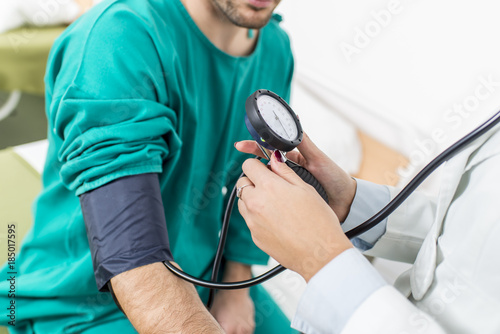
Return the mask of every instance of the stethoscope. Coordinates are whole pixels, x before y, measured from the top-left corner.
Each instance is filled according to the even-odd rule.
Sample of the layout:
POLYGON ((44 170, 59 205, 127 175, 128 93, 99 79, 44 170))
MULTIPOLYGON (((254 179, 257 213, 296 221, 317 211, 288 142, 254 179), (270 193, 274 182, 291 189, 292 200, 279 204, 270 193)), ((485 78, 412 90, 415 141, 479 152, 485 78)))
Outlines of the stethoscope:
MULTIPOLYGON (((286 153, 292 150, 299 145, 303 137, 303 131, 299 119, 289 105, 278 95, 268 90, 258 90, 248 97, 245 104, 246 110, 245 123, 252 137, 258 144, 264 155, 269 159, 273 151, 279 151, 282 157, 289 167, 293 169, 303 180, 313 186, 324 200, 328 203, 328 198, 326 192, 313 175, 303 167, 290 160, 286 159, 286 153)), ((481 125, 463 137, 440 154, 427 165, 381 210, 361 224, 344 233, 350 240, 374 227, 385 219, 402 204, 417 187, 433 172, 443 163, 456 155, 469 144, 487 132, 500 122, 500 110, 481 125)), ((211 280, 203 280, 187 274, 167 261, 163 264, 177 276, 193 284, 210 289, 210 293, 207 305, 210 309, 216 289, 243 289, 262 283, 286 270, 283 266, 279 265, 265 273, 249 280, 234 282, 217 282, 218 275, 223 256, 223 252, 227 236, 230 218, 236 197, 236 184, 230 195, 225 212, 219 241, 212 270, 211 280)))

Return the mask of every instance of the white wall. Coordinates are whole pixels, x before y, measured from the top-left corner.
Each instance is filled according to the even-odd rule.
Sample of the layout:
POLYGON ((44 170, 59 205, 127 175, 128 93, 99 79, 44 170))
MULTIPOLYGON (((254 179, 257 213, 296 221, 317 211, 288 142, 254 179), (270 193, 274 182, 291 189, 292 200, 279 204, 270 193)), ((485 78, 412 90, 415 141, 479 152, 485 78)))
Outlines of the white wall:
MULTIPOLYGON (((283 0, 278 10, 284 17, 283 27, 291 34, 296 60, 296 77, 291 105, 299 115, 306 131, 340 164, 354 173, 360 160, 360 152, 354 128, 358 127, 391 147, 412 158, 411 170, 401 171, 407 178, 443 149, 500 108, 500 0, 403 0, 399 1, 385 0, 283 0), (433 132, 447 138, 438 144, 433 137, 433 132), (363 39, 366 29, 371 29, 372 37, 363 39), (462 115, 458 114, 456 106, 463 109, 462 115), (483 84, 490 79, 494 84, 483 84), (394 14, 387 15, 391 7, 394 14)), ((288 316, 292 316, 305 283, 292 273, 268 281, 265 286, 282 306, 288 316)), ((374 264, 388 282, 392 283, 399 273, 409 266, 377 259, 374 264)), ((427 191, 435 191, 438 183, 427 183, 427 191)))
MULTIPOLYGON (((500 107, 500 0, 444 0, 440 1, 424 0, 307 0, 283 0, 278 10, 284 17, 283 27, 291 34, 296 60, 296 90, 302 96, 304 90, 329 106, 328 111, 341 116, 386 144, 412 158, 415 167, 419 167, 442 149, 495 111, 500 107), (438 143, 432 137, 433 131, 438 139, 447 138, 438 143), (462 114, 457 113, 456 104, 463 109, 462 114), (494 81, 486 86, 483 81, 494 81), (426 144, 424 149, 418 142, 426 144)), ((302 116, 305 112, 313 120, 315 115, 303 110, 306 103, 299 103, 301 107, 295 110, 302 116)))

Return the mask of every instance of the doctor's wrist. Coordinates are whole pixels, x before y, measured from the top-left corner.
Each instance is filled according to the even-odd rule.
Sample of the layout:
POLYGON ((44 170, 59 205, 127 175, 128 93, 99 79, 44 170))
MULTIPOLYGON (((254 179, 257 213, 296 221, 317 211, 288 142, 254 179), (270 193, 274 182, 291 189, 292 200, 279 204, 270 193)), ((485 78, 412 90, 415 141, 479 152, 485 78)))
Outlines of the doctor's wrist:
POLYGON ((306 282, 309 282, 318 272, 335 258, 344 252, 349 249, 354 248, 352 244, 346 237, 343 241, 338 244, 333 243, 326 246, 321 246, 319 243, 317 249, 311 252, 302 258, 298 267, 299 268, 288 268, 295 271, 299 274, 304 278, 306 282))
POLYGON ((344 222, 350 213, 351 207, 355 197, 357 189, 357 183, 356 179, 349 176, 345 182, 345 186, 341 189, 344 189, 339 194, 332 202, 331 206, 338 218, 340 222, 344 222))

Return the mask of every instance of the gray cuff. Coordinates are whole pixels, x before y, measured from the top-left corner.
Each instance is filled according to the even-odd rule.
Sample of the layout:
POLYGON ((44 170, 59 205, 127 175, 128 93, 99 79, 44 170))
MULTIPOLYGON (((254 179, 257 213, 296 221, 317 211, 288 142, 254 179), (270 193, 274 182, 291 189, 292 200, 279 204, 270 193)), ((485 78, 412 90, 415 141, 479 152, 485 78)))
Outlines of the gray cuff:
POLYGON ((141 174, 121 178, 94 190, 84 193, 79 197, 87 232, 97 286, 100 291, 108 291, 107 282, 113 277, 121 273, 141 266, 173 259, 170 249, 164 211, 159 183, 157 174, 141 174))
MULTIPOLYGON (((389 188, 383 185, 379 185, 371 182, 359 179, 356 179, 357 185, 356 193, 348 215, 342 226, 344 232, 348 231, 356 227, 372 216, 390 202, 390 195, 389 188)), ((374 245, 386 231, 387 219, 386 219, 373 228, 366 232, 351 240, 355 247, 363 251, 370 250, 374 245)))

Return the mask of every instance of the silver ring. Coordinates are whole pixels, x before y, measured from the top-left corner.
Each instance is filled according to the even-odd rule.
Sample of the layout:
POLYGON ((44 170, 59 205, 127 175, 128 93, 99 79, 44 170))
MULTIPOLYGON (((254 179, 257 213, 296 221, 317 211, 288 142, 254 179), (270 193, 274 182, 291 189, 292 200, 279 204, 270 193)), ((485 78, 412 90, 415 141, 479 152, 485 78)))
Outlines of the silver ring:
POLYGON ((248 186, 253 185, 251 184, 247 184, 245 185, 244 185, 240 187, 237 188, 236 196, 239 198, 241 198, 242 189, 248 186))

